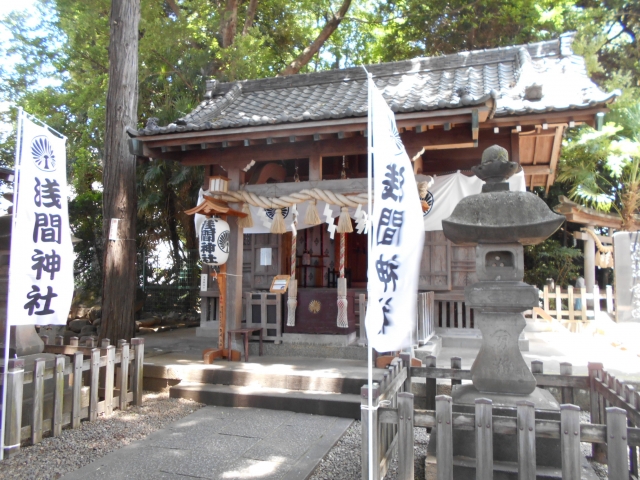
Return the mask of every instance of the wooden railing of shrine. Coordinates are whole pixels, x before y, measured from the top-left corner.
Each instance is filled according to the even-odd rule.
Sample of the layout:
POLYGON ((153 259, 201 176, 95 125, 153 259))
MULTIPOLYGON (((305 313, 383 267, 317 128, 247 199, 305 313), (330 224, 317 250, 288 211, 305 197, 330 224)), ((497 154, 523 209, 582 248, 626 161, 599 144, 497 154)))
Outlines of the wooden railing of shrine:
MULTIPOLYGON (((435 458, 427 457, 427 468, 435 469, 437 480, 453 480, 453 429, 476 431, 476 479, 485 480, 493 479, 493 433, 513 436, 518 446, 518 479, 534 480, 536 476, 536 457, 533 453, 536 437, 561 439, 562 476, 563 480, 581 480, 581 442, 592 443, 592 455, 595 460, 608 465, 608 479, 613 480, 627 480, 638 477, 638 449, 640 442, 640 395, 633 386, 620 381, 604 370, 601 363, 589 363, 589 376, 573 375, 571 363, 562 363, 560 375, 544 374, 542 362, 532 361, 532 370, 540 388, 558 388, 562 401, 559 421, 537 418, 533 405, 526 402, 518 403, 511 416, 504 416, 505 407, 499 407, 503 416, 494 415, 491 401, 487 399, 476 399, 475 414, 452 412, 451 397, 444 395, 436 396, 436 379, 448 379, 453 386, 471 378, 471 371, 460 369, 460 358, 451 358, 451 368, 436 368, 435 357, 428 357, 425 367, 408 367, 408 359, 399 360, 393 368, 400 372, 373 389, 374 420, 372 432, 379 432, 374 441, 374 480, 383 479, 390 460, 397 450, 398 462, 398 480, 414 480, 414 427, 437 428, 431 433, 437 435, 435 458), (427 377, 427 410, 413 409, 414 394, 408 393, 411 377, 427 377), (573 404, 579 389, 588 394, 591 423, 580 423, 580 408, 573 404), (395 404, 385 405, 379 400, 393 398, 395 404), (393 381, 396 377, 403 380, 393 381)), ((367 441, 370 434, 367 409, 362 409, 362 480, 369 479, 367 441)), ((362 404, 366 405, 369 390, 365 385, 362 391, 362 404)))
POLYGON ((104 339, 99 348, 95 348, 94 339, 88 338, 84 345, 80 345, 77 337, 71 337, 69 345, 64 345, 64 337, 57 336, 54 345, 45 344, 44 353, 55 354, 53 361, 42 358, 36 359, 32 370, 25 371, 24 359, 9 359, 7 375, 6 423, 5 434, 5 455, 10 456, 18 452, 22 443, 38 444, 47 433, 53 436, 60 435, 63 427, 78 428, 82 420, 95 421, 99 414, 109 415, 117 408, 124 410, 129 404, 142 405, 144 346, 144 338, 133 338, 130 343, 119 341, 117 347, 110 344, 109 339, 104 339))
MULTIPOLYGON (((594 286, 592 292, 588 293, 586 288, 574 288, 570 285, 565 291, 558 287, 551 291, 546 284, 543 289, 539 291, 543 310, 549 315, 559 321, 566 322, 593 320, 602 308, 601 303, 605 303, 606 312, 610 314, 614 314, 614 298, 612 286, 607 285, 605 291, 601 292, 598 286, 594 286)), ((532 319, 536 320, 535 310, 532 315, 532 319)))
MULTIPOLYGON (((608 314, 614 314, 614 301, 613 288, 608 285, 603 293, 597 285, 589 293, 585 288, 577 289, 571 286, 564 290, 558 287, 551 291, 546 284, 543 289, 538 291, 543 311, 549 316, 560 321, 572 331, 580 331, 579 325, 571 325, 571 322, 582 322, 595 319, 597 313, 605 309, 608 314)), ((473 330, 477 329, 474 320, 474 309, 467 306, 464 299, 464 290, 435 292, 434 311, 434 318, 435 326, 442 329, 473 330)), ((538 313, 536 309, 525 315, 534 321, 538 320, 538 313)))
MULTIPOLYGON (((421 346, 427 343, 435 333, 435 313, 434 292, 418 292, 416 314, 416 321, 412 335, 413 344, 416 346, 421 346)), ((367 304, 367 298, 366 294, 359 294, 358 300, 359 336, 358 343, 361 345, 366 345, 366 332, 365 323, 367 304)))
POLYGON ((474 322, 473 309, 466 305, 464 297, 464 290, 455 290, 457 291, 435 292, 434 304, 435 326, 442 329, 460 329, 465 330, 478 329, 474 322))

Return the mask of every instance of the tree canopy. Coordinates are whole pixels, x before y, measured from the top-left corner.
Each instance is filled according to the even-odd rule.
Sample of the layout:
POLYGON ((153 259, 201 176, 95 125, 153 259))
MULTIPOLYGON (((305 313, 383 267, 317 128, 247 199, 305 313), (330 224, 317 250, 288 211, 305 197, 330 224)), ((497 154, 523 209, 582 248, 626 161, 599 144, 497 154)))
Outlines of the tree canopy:
MULTIPOLYGON (((640 80, 640 52, 637 41, 640 8, 636 2, 620 0, 446 0, 142 0, 139 36, 138 112, 140 127, 153 117, 165 124, 189 112, 203 97, 206 78, 228 81, 305 72, 529 42, 551 38, 567 30, 578 30, 576 50, 587 58, 590 71, 604 89, 625 88, 622 106, 631 105, 640 80)), ((10 59, 0 66, 0 102, 21 106, 68 136, 68 178, 73 191, 70 212, 73 234, 84 241, 78 246, 77 275, 79 284, 95 291, 100 289, 102 253, 102 169, 108 65, 110 0, 38 0, 37 12, 14 12, 0 20, 0 26, 9 33, 7 41, 0 45, 0 56, 10 59)), ((204 174, 199 168, 186 168, 157 159, 137 168, 138 208, 137 247, 152 250, 161 242, 169 243, 174 259, 185 255, 183 251, 197 247, 192 220, 181 212, 194 205, 204 174)), ((5 133, 0 151, 0 164, 13 165, 13 133, 5 133)), ((10 125, 15 118, 14 107, 1 112, 3 123, 10 125)))

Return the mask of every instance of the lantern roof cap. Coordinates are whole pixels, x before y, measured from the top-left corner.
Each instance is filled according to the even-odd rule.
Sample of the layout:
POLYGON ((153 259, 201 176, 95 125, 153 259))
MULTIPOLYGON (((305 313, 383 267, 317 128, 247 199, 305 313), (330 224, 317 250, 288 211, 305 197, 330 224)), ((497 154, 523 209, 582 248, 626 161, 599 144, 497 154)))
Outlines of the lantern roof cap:
POLYGON ((228 205, 209 196, 205 195, 204 197, 204 201, 195 207, 184 212, 189 215, 198 214, 202 214, 208 217, 218 214, 225 214, 243 218, 247 216, 247 214, 230 208, 228 205))

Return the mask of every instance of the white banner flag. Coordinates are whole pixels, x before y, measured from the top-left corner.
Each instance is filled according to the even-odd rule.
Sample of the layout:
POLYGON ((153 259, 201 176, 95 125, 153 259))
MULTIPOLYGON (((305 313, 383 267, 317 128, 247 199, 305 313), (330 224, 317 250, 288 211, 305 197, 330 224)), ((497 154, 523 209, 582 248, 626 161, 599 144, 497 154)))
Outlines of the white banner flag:
POLYGON ((368 265, 368 305, 365 322, 368 340, 371 346, 379 352, 394 351, 411 346, 411 334, 416 317, 416 309, 418 278, 424 240, 423 216, 412 165, 398 133, 393 113, 371 79, 369 79, 369 121, 373 150, 373 188, 374 196, 368 265))
POLYGON ((68 216, 65 140, 50 133, 47 129, 35 124, 24 114, 18 123, 20 140, 17 151, 14 214, 11 242, 9 285, 8 320, 10 325, 36 324, 41 325, 56 324, 61 325, 66 324, 74 290, 73 271, 74 258, 68 216))

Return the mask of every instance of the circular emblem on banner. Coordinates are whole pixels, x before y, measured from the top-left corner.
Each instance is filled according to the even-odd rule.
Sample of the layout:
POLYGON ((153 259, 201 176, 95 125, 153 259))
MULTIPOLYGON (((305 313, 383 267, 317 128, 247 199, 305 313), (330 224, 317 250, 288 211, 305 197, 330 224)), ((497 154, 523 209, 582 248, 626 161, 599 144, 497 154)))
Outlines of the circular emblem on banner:
POLYGON ((225 253, 229 253, 229 238, 230 232, 231 231, 227 230, 222 232, 218 238, 217 242, 219 247, 221 251, 225 253))
POLYGON ((34 163, 40 170, 48 172, 56 170, 56 160, 53 148, 47 136, 41 135, 43 136, 37 136, 32 139, 31 146, 31 151, 34 163))
MULTIPOLYGON (((267 217, 271 220, 273 220, 276 210, 277 209, 265 209, 265 213, 267 217)), ((287 218, 287 217, 289 213, 289 207, 286 207, 281 209, 283 218, 287 218)))
POLYGON ((434 198, 431 192, 427 192, 426 196, 420 200, 426 202, 429 208, 425 211, 423 213, 423 217, 426 217, 432 210, 433 205, 434 201, 434 198))

